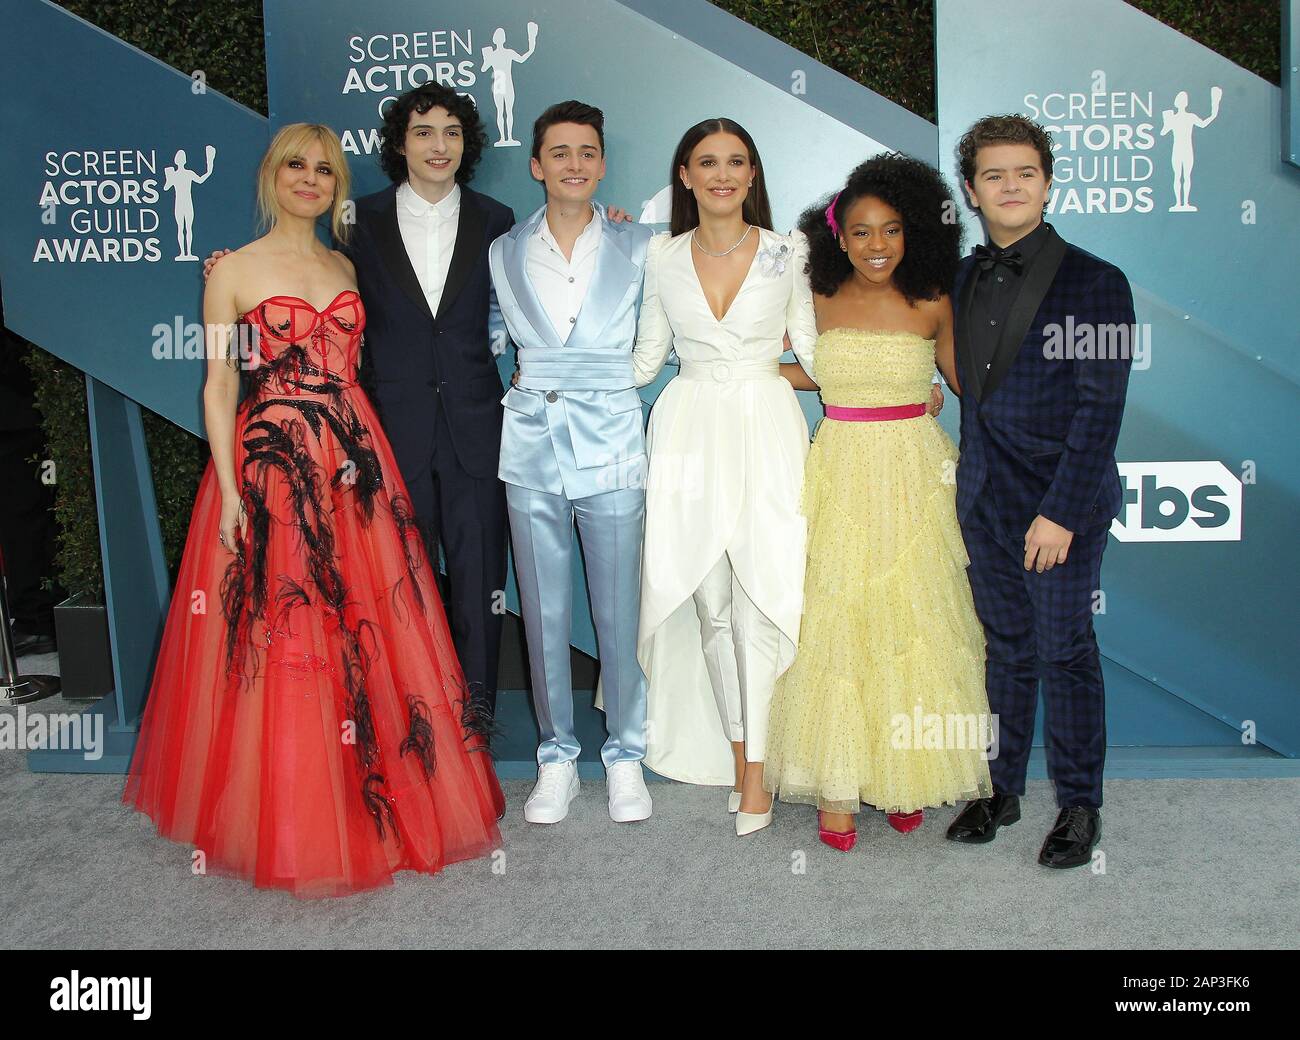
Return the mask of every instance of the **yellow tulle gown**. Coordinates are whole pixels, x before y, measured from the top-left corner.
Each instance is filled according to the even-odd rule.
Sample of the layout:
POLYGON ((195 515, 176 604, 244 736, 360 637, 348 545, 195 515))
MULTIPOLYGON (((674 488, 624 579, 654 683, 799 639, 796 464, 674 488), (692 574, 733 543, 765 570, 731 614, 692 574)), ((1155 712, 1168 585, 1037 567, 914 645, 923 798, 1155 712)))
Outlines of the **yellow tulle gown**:
MULTIPOLYGON (((993 732, 984 686, 984 639, 965 572, 968 561, 955 513, 956 446, 931 416, 906 419, 862 422, 821 421, 806 466, 801 508, 808 521, 808 553, 800 640, 794 662, 778 681, 772 702, 764 783, 784 801, 811 803, 829 812, 857 813, 860 802, 893 813, 992 795, 985 746, 993 732)), ((855 408, 892 406, 929 401, 935 342, 907 332, 830 329, 818 337, 813 361, 824 404, 855 408)))

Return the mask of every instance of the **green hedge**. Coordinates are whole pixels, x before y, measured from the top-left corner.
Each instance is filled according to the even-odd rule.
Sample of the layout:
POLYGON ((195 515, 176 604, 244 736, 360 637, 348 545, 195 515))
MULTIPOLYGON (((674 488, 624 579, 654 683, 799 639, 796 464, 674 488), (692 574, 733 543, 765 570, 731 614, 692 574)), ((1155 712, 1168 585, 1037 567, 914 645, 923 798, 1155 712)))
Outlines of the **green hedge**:
MULTIPOLYGON (((716 0, 717 5, 927 119, 934 120, 933 4, 906 0, 716 0)), ((61 6, 187 74, 202 69, 211 87, 265 115, 267 109, 262 11, 260 0, 90 0, 63 0, 61 6)), ((47 438, 47 457, 55 461, 57 477, 56 518, 59 529, 58 574, 68 591, 102 591, 98 537, 90 464, 83 374, 39 349, 29 357, 47 438)), ((1133 5, 1270 81, 1280 82, 1280 10, 1274 0, 1137 0, 1133 5)), ((145 424, 168 565, 174 571, 183 548, 194 494, 207 454, 204 444, 157 415, 147 414, 145 424)), ((989 4, 990 17, 997 17, 998 6, 989 4)))
MULTIPOLYGON (((55 520, 57 532, 55 568, 60 584, 72 594, 86 591, 99 598, 104 592, 89 435, 84 373, 36 346, 24 358, 33 376, 37 408, 41 412, 46 440, 45 458, 55 461, 55 520)), ((143 410, 143 423, 151 464, 165 556, 173 581, 184 547, 192 504, 208 453, 205 442, 153 412, 143 410)), ((54 587, 52 575, 45 580, 46 587, 54 587)))
MULTIPOLYGON (((932 121, 936 119, 933 48, 934 3, 905 0, 712 0, 716 6, 778 38, 906 108, 932 121)), ((1273 83, 1279 84, 1281 15, 1277 0, 1130 0, 1131 5, 1198 41, 1273 83)), ((1015 15, 990 0, 985 5, 990 18, 1015 15)))

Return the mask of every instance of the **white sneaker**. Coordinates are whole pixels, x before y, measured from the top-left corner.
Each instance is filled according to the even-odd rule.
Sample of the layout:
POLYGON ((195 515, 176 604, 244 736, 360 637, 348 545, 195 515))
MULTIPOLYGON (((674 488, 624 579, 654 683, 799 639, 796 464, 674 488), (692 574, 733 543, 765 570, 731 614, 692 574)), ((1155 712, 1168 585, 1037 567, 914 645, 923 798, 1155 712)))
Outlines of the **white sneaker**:
POLYGON ((524 807, 524 817, 527 822, 538 824, 553 824, 562 821, 567 815, 570 804, 578 796, 580 785, 575 762, 569 761, 558 763, 546 763, 539 766, 538 780, 524 807))
POLYGON ((608 808, 611 819, 615 822, 634 822, 648 819, 652 812, 652 800, 644 781, 640 762, 635 761, 618 762, 607 768, 608 808))

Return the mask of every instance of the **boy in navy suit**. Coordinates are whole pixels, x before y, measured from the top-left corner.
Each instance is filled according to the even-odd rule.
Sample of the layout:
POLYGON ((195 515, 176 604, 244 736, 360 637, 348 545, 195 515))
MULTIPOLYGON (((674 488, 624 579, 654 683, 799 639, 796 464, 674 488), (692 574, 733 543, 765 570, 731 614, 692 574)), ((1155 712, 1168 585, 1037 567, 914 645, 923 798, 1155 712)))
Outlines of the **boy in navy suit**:
POLYGON ((501 381, 489 336, 491 289, 486 255, 491 241, 514 224, 512 210, 469 186, 487 140, 474 101, 439 83, 427 83, 404 94, 387 107, 381 132, 380 163, 392 185, 356 201, 357 221, 350 250, 369 321, 359 377, 376 406, 408 490, 436 573, 440 552, 446 568, 443 595, 455 647, 475 702, 487 714, 495 710, 498 662, 503 619, 499 604, 507 574, 507 538, 504 489, 496 477, 502 416, 501 381))
POLYGON ((992 841, 999 826, 1018 821, 1040 682, 1043 691, 1047 762, 1060 811, 1038 857, 1045 867, 1073 867, 1089 862, 1100 834, 1105 732, 1103 680, 1092 618, 1109 525, 1122 504, 1115 454, 1136 331, 1130 286, 1120 269, 1062 240, 1042 218, 1052 179, 1051 138, 1041 126, 1018 115, 981 118, 957 146, 961 175, 971 203, 984 219, 990 241, 963 260, 954 288, 957 365, 963 393, 956 506, 970 560, 969 580, 987 641, 986 679, 990 708, 999 717, 999 753, 990 763, 995 795, 968 803, 946 833, 951 840, 969 843, 992 841))

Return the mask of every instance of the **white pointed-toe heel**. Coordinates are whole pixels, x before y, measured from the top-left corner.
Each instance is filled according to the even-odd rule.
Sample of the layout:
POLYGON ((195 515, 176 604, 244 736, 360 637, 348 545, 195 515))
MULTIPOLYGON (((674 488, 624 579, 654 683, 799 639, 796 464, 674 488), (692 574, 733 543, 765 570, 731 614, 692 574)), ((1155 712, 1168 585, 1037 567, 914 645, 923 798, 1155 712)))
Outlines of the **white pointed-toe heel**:
POLYGON ((734 814, 738 812, 741 802, 742 793, 738 791, 733 790, 729 792, 728 805, 728 814, 734 814))
POLYGON ((766 812, 755 814, 737 810, 736 817, 736 832, 739 837, 750 834, 765 828, 770 825, 773 819, 773 813, 775 802, 775 796, 773 796, 772 804, 766 812))

